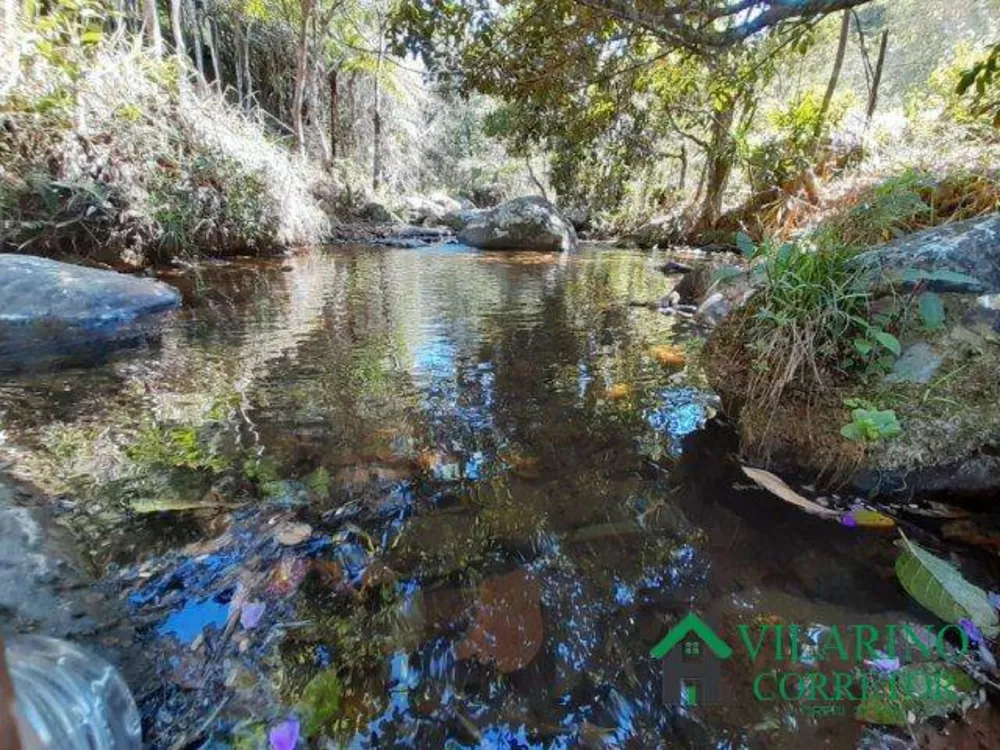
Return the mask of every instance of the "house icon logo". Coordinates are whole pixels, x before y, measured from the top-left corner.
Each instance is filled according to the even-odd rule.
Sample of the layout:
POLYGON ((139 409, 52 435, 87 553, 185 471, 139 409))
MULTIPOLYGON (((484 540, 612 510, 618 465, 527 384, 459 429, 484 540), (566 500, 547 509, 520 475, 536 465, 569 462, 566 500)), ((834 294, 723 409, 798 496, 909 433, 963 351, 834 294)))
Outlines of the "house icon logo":
POLYGON ((651 651, 652 657, 663 660, 663 699, 666 704, 689 707, 718 704, 720 680, 721 661, 732 656, 733 649, 724 641, 697 615, 690 613, 671 629, 667 634, 651 651))

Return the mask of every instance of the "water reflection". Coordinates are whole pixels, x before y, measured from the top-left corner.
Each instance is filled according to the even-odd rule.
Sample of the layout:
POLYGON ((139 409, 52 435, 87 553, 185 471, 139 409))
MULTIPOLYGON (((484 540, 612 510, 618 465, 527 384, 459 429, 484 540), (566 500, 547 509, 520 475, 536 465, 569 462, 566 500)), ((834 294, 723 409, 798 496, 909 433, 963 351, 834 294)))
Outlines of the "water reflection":
MULTIPOLYGON (((150 745, 165 748, 204 724, 207 705, 228 696, 208 732, 258 746, 264 727, 293 711, 315 716, 309 685, 338 685, 337 708, 316 729, 360 747, 480 747, 743 746, 769 710, 745 701, 728 711, 687 718, 661 705, 658 667, 647 652, 671 618, 695 605, 748 616, 775 611, 820 622, 846 611, 815 608, 806 597, 846 604, 822 581, 804 582, 807 568, 840 565, 845 540, 783 518, 796 542, 778 558, 762 513, 743 513, 712 454, 687 470, 697 491, 678 494, 669 482, 683 442, 712 412, 714 401, 688 370, 658 362, 650 347, 692 339, 676 320, 631 303, 658 300, 677 282, 658 272, 662 257, 625 251, 585 250, 572 257, 473 252, 449 247, 399 251, 363 248, 309 253, 284 262, 210 265, 171 279, 185 292, 186 306, 157 344, 86 369, 26 375, 0 390, 0 463, 12 459, 20 475, 71 500, 70 522, 115 591, 125 592, 153 651, 164 654, 163 686, 143 699, 150 745), (231 614, 240 602, 267 603, 261 626, 245 630, 231 614), (200 649, 177 648, 203 635, 200 649), (540 648, 525 634, 540 628, 540 648)), ((863 599, 866 607, 897 603, 876 585, 863 599)), ((867 575, 855 565, 842 574, 851 586, 867 575)), ((793 734, 767 731, 771 744, 793 734)))

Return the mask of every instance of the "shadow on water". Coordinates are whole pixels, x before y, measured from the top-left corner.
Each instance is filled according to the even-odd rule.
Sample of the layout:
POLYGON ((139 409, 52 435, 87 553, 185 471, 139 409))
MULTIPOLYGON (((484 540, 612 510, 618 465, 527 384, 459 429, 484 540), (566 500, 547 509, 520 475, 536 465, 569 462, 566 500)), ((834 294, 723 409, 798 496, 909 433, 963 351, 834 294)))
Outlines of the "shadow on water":
POLYGON ((107 590, 127 600, 145 649, 160 664, 156 679, 137 687, 150 746, 263 747, 267 727, 295 713, 311 737, 333 736, 353 747, 854 747, 860 732, 852 719, 805 721, 790 705, 753 700, 751 664, 727 663, 728 704, 690 712, 663 706, 659 666, 648 649, 692 607, 729 627, 748 622, 894 622, 913 617, 892 582, 890 540, 813 520, 767 496, 737 486, 729 435, 717 424, 697 433, 716 403, 693 370, 661 364, 651 348, 671 344, 696 352, 699 340, 680 321, 628 303, 660 299, 677 281, 658 272, 662 257, 626 251, 586 249, 574 256, 483 253, 447 247, 413 251, 358 248, 316 251, 279 263, 209 265, 168 280, 182 288, 187 303, 156 343, 87 368, 21 376, 0 389, 0 450, 20 474, 61 498, 65 522, 78 533, 107 590))

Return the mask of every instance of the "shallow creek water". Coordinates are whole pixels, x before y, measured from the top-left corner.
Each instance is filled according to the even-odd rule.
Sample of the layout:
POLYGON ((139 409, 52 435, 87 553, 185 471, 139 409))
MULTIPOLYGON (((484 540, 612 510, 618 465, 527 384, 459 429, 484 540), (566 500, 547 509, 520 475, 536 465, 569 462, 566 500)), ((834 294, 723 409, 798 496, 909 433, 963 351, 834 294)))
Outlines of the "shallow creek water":
POLYGON ((731 437, 717 425, 693 435, 714 413, 714 399, 694 370, 661 363, 651 348, 672 345, 696 353, 699 335, 680 320, 632 303, 661 299, 679 279, 660 272, 661 255, 592 247, 571 256, 481 252, 448 246, 421 250, 319 249, 284 261, 201 265, 193 272, 162 277, 185 291, 185 305, 155 341, 86 367, 11 377, 0 388, 0 454, 20 476, 56 497, 60 522, 75 532, 99 586, 136 630, 133 643, 124 644, 150 747, 267 747, 267 729, 294 714, 313 747, 479 747, 855 747, 865 739, 853 716, 811 717, 792 702, 755 700, 751 681, 763 667, 733 658, 724 664, 720 706, 669 708, 661 698, 661 665, 648 652, 674 622, 694 608, 730 633, 739 623, 872 624, 920 620, 893 579, 891 537, 814 519, 759 491, 740 486, 733 470, 731 437))

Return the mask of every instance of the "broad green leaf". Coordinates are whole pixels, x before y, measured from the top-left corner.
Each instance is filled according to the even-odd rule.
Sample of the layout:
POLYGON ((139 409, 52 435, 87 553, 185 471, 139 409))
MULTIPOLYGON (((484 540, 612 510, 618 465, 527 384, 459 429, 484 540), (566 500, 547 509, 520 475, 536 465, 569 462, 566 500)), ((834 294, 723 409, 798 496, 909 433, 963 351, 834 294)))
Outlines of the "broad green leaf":
POLYGON ((751 238, 744 232, 741 231, 736 233, 736 244, 742 255, 746 258, 750 258, 756 253, 756 247, 751 238))
POLYGON ((899 356, 901 352, 901 348, 900 343, 896 337, 886 331, 876 330, 872 332, 875 339, 887 349, 895 355, 899 356))
POLYGON ((925 292, 920 296, 919 303, 919 311, 925 328, 931 331, 937 330, 944 324, 945 318, 945 311, 943 302, 940 296, 933 292, 925 292))
POLYGON ((854 421, 843 426, 840 431, 840 434, 847 439, 853 442, 859 442, 863 440, 865 436, 860 426, 854 421))
POLYGON ((866 410, 866 417, 871 420, 880 437, 892 437, 898 435, 902 432, 902 428, 898 421, 896 414, 893 410, 866 410))
POLYGON ((978 287, 982 286, 982 281, 970 275, 959 272, 944 269, 938 270, 927 270, 915 268, 907 268, 902 271, 901 277, 904 282, 915 283, 922 281, 937 281, 959 285, 970 285, 978 287))
POLYGON ((963 619, 969 619, 988 638, 995 637, 1000 631, 997 614, 985 591, 964 579, 952 565, 925 550, 902 534, 900 545, 903 551, 896 561, 895 570, 898 578, 905 589, 917 602, 946 622, 956 624, 963 619))
POLYGON ((853 343, 855 350, 862 356, 868 356, 871 352, 873 348, 873 343, 866 339, 856 338, 853 343))
POLYGON ((925 662, 906 665, 879 681, 876 688, 857 707, 855 717, 861 722, 894 726, 906 726, 911 723, 920 723, 931 717, 943 717, 962 707, 963 703, 973 703, 979 688, 969 675, 959 667, 942 662, 925 662), (937 691, 928 689, 928 684, 937 686, 937 691))

